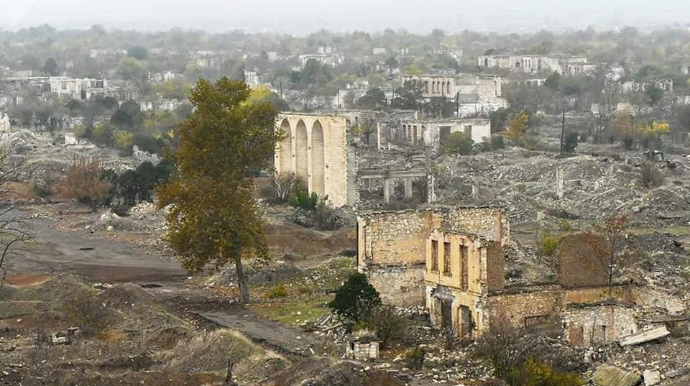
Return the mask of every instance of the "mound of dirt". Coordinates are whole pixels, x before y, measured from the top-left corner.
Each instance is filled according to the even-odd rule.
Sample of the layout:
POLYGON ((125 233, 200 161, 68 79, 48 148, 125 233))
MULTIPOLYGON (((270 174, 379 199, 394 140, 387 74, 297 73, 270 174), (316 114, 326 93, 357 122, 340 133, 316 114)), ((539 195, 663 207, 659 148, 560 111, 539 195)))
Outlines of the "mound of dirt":
POLYGON ((130 283, 126 283, 106 289, 98 296, 107 306, 122 310, 125 309, 129 309, 135 306, 142 307, 148 307, 157 304, 157 302, 154 296, 147 292, 139 286, 130 283))
POLYGON ((200 334, 190 339, 181 341, 167 354, 164 362, 168 368, 191 373, 210 371, 221 371, 227 369, 228 361, 236 363, 254 355, 261 354, 263 350, 236 331, 222 329, 200 334))
POLYGON ((146 340, 146 347, 162 350, 169 350, 175 347, 180 341, 186 340, 193 334, 188 329, 178 326, 173 326, 169 327, 162 327, 150 333, 149 334, 146 340))
POLYGON ((335 362, 327 358, 309 358, 298 363, 272 377, 264 382, 263 385, 272 386, 388 386, 402 386, 406 384, 394 378, 388 373, 381 371, 364 372, 362 366, 354 362, 342 361, 335 362))
MULTIPOLYGON (((281 281, 291 280, 300 274, 300 269, 293 264, 289 262, 281 260, 275 261, 268 261, 255 259, 246 261, 244 269, 247 279, 250 285, 257 285, 281 281)), ((217 277, 216 284, 223 285, 231 285, 238 282, 234 265, 226 267, 217 277)))

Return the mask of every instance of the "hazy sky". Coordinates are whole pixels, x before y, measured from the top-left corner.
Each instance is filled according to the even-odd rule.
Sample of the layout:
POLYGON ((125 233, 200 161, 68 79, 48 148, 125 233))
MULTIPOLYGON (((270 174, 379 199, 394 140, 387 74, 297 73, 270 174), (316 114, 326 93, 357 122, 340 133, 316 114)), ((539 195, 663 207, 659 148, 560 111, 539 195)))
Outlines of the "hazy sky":
POLYGON ((234 29, 296 33, 303 34, 324 28, 336 31, 358 30, 378 31, 388 28, 403 28, 415 32, 427 32, 436 27, 452 32, 468 29, 506 32, 535 31, 543 28, 553 30, 585 28, 591 24, 600 29, 611 29, 624 25, 636 25, 644 28, 654 25, 679 23, 686 26, 690 21, 690 0, 419 0, 0 0, 0 28, 9 30, 45 23, 61 28, 87 28, 94 24, 124 29, 157 30, 175 27, 202 29, 215 32, 234 29))

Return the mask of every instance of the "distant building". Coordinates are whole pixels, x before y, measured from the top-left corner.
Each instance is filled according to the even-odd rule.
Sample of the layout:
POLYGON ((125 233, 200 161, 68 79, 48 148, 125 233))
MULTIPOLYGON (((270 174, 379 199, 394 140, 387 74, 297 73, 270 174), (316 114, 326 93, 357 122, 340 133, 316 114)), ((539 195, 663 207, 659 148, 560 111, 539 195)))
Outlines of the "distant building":
POLYGON ((257 71, 249 71, 245 70, 244 73, 245 82, 248 86, 253 87, 257 87, 261 84, 258 73, 257 71))
POLYGON ((556 72, 562 75, 576 76, 581 75, 590 74, 594 72, 598 66, 587 62, 587 58, 579 56, 571 57, 553 57, 541 55, 484 55, 478 57, 478 66, 485 68, 495 68, 530 74, 542 72, 556 72))

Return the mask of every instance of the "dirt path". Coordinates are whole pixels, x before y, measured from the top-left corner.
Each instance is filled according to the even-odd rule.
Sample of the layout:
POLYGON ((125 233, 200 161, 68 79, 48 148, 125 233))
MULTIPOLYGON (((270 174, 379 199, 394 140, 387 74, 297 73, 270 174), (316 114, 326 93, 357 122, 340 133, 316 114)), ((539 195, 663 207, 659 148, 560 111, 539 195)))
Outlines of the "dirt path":
POLYGON ((17 249, 19 255, 8 258, 7 265, 8 275, 25 274, 40 274, 58 272, 67 272, 85 277, 90 281, 115 283, 126 282, 169 281, 179 282, 188 276, 177 262, 148 255, 144 251, 137 249, 126 243, 113 241, 101 238, 97 239, 91 238, 88 230, 72 231, 63 231, 55 229, 56 221, 44 219, 30 219, 26 221, 36 238, 17 249))
POLYGON ((188 275, 176 262, 147 254, 146 250, 134 247, 126 242, 118 242, 108 238, 96 237, 87 230, 63 230, 56 220, 30 218, 27 222, 36 237, 18 250, 19 255, 10 258, 7 263, 8 276, 20 278, 24 276, 49 275, 60 271, 81 276, 90 282, 147 284, 154 283, 159 285, 146 290, 162 302, 188 316, 197 317, 219 326, 239 330, 251 339, 272 349, 299 356, 313 355, 311 348, 319 346, 313 338, 297 329, 263 319, 250 310, 225 297, 221 297, 203 288, 189 288, 184 282, 188 275))

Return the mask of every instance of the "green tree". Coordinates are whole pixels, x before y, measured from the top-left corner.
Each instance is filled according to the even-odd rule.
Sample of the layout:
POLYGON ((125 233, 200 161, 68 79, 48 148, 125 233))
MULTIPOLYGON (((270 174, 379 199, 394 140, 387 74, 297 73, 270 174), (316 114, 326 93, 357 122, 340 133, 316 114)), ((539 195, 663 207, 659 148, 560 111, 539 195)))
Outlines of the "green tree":
POLYGON ((206 80, 200 79, 191 95, 191 102, 195 108, 191 116, 179 126, 179 146, 174 155, 178 171, 170 182, 158 189, 161 205, 174 204, 166 217, 169 227, 166 240, 181 255, 183 267, 193 272, 198 272, 211 263, 218 268, 231 261, 235 263, 240 293, 240 299, 244 304, 250 301, 249 287, 242 263, 242 257, 246 254, 265 255, 267 250, 264 226, 254 195, 255 187, 253 177, 256 171, 270 167, 274 150, 283 133, 274 129, 277 112, 270 103, 246 104, 251 91, 244 83, 223 77, 214 84, 206 80))
POLYGON ((380 110, 387 106, 387 102, 386 97, 384 92, 379 88, 372 88, 365 93, 357 102, 357 106, 362 109, 371 110, 380 110))
POLYGON ((444 145, 444 149, 446 154, 452 154, 467 155, 471 154, 473 146, 473 141, 468 136, 461 132, 454 132, 449 135, 444 145))
POLYGON ((58 65, 55 59, 51 57, 52 58, 47 58, 44 64, 43 68, 43 72, 51 76, 56 76, 58 73, 58 65))
POLYGON ((424 95, 423 97, 424 88, 423 83, 413 81, 409 82, 395 90, 396 95, 393 101, 393 105, 395 108, 409 110, 421 110, 424 103, 424 95))
POLYGON ((148 59, 148 52, 145 47, 139 46, 131 46, 127 51, 127 56, 130 57, 134 58, 138 60, 144 60, 148 59))
POLYGON ((645 95, 647 102, 650 106, 655 106, 660 103, 664 96, 664 90, 660 88, 655 85, 652 85, 645 90, 645 95))
POLYGON ((565 139, 563 146, 563 150, 567 153, 573 153, 578 145, 579 139, 579 133, 575 132, 570 132, 572 133, 568 133, 565 139))
POLYGON ((348 279, 337 291, 334 300, 327 305, 342 318, 353 323, 364 320, 370 316, 375 308, 381 304, 381 300, 378 292, 368 281, 366 275, 356 272, 349 275, 348 279))

